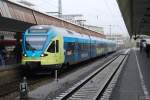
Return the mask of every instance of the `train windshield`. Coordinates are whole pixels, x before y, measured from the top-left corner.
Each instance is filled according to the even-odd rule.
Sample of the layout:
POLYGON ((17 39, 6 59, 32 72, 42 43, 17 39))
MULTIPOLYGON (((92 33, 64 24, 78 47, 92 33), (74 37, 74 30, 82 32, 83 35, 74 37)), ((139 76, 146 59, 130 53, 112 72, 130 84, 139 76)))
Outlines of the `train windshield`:
POLYGON ((47 36, 48 35, 26 35, 25 43, 26 49, 27 50, 42 50, 42 49, 44 46, 47 36))

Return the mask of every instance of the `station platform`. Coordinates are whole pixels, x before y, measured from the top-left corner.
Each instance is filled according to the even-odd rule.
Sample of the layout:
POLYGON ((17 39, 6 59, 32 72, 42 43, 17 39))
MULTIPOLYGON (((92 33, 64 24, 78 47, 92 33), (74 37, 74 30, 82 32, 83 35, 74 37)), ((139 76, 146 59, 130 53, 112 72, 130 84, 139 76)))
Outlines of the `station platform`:
POLYGON ((150 73, 150 57, 148 58, 145 52, 140 52, 139 49, 133 48, 135 49, 131 49, 128 59, 119 77, 114 89, 113 88, 112 94, 110 98, 110 100, 150 100, 149 96, 150 90, 150 77, 149 79, 150 73))

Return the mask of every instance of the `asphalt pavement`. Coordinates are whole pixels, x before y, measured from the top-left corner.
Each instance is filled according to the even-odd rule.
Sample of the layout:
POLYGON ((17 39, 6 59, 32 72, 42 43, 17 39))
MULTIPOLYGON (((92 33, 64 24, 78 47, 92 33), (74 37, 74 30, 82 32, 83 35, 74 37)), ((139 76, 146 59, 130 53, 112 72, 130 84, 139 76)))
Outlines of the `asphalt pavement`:
POLYGON ((144 52, 140 53, 138 49, 132 49, 130 53, 127 61, 120 75, 110 98, 110 100, 150 100, 149 98, 150 84, 150 58, 147 58, 146 53, 144 52))

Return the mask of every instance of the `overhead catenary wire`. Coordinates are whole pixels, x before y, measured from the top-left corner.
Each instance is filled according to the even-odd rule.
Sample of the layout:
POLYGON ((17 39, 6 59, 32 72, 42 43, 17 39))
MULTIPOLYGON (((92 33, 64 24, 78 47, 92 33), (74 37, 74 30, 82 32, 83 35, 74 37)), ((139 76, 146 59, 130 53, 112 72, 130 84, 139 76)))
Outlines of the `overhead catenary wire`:
MULTIPOLYGON (((109 13, 114 19, 113 21, 114 23, 120 23, 119 25, 112 25, 112 26, 118 26, 121 30, 123 32, 123 26, 125 27, 125 30, 127 32, 126 26, 125 25, 123 18, 121 17, 121 13, 119 9, 119 6, 117 4, 116 0, 113 0, 113 2, 115 3, 115 5, 117 5, 117 7, 118 9, 115 10, 115 11, 118 10, 120 14, 120 17, 119 18, 120 20, 122 20, 122 23, 120 23, 120 21, 118 20, 117 15, 116 16, 114 10, 112 9, 113 7, 111 7, 109 3, 108 0, 103 0, 109 12, 109 13)), ((110 25, 111 25, 111 24, 110 25)))

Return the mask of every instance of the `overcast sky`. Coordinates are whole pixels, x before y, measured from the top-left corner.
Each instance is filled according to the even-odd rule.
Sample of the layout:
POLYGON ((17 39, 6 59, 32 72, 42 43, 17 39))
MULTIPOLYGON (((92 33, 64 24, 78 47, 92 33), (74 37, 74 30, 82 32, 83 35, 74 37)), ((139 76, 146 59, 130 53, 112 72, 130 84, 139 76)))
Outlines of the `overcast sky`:
MULTIPOLYGON (((110 34, 110 24, 111 26, 111 34, 116 34, 120 33, 125 35, 126 37, 128 34, 128 32, 127 31, 121 15, 117 4, 116 0, 62 0, 62 10, 63 14, 80 14, 84 15, 85 19, 87 20, 86 23, 87 24, 99 26, 102 27, 100 26, 104 27, 105 33, 106 34, 110 34)), ((35 5, 34 8, 35 9, 45 12, 57 12, 58 10, 58 0, 25 0, 34 4, 35 5)), ((10 0, 13 1, 21 1, 19 0, 10 0)))

